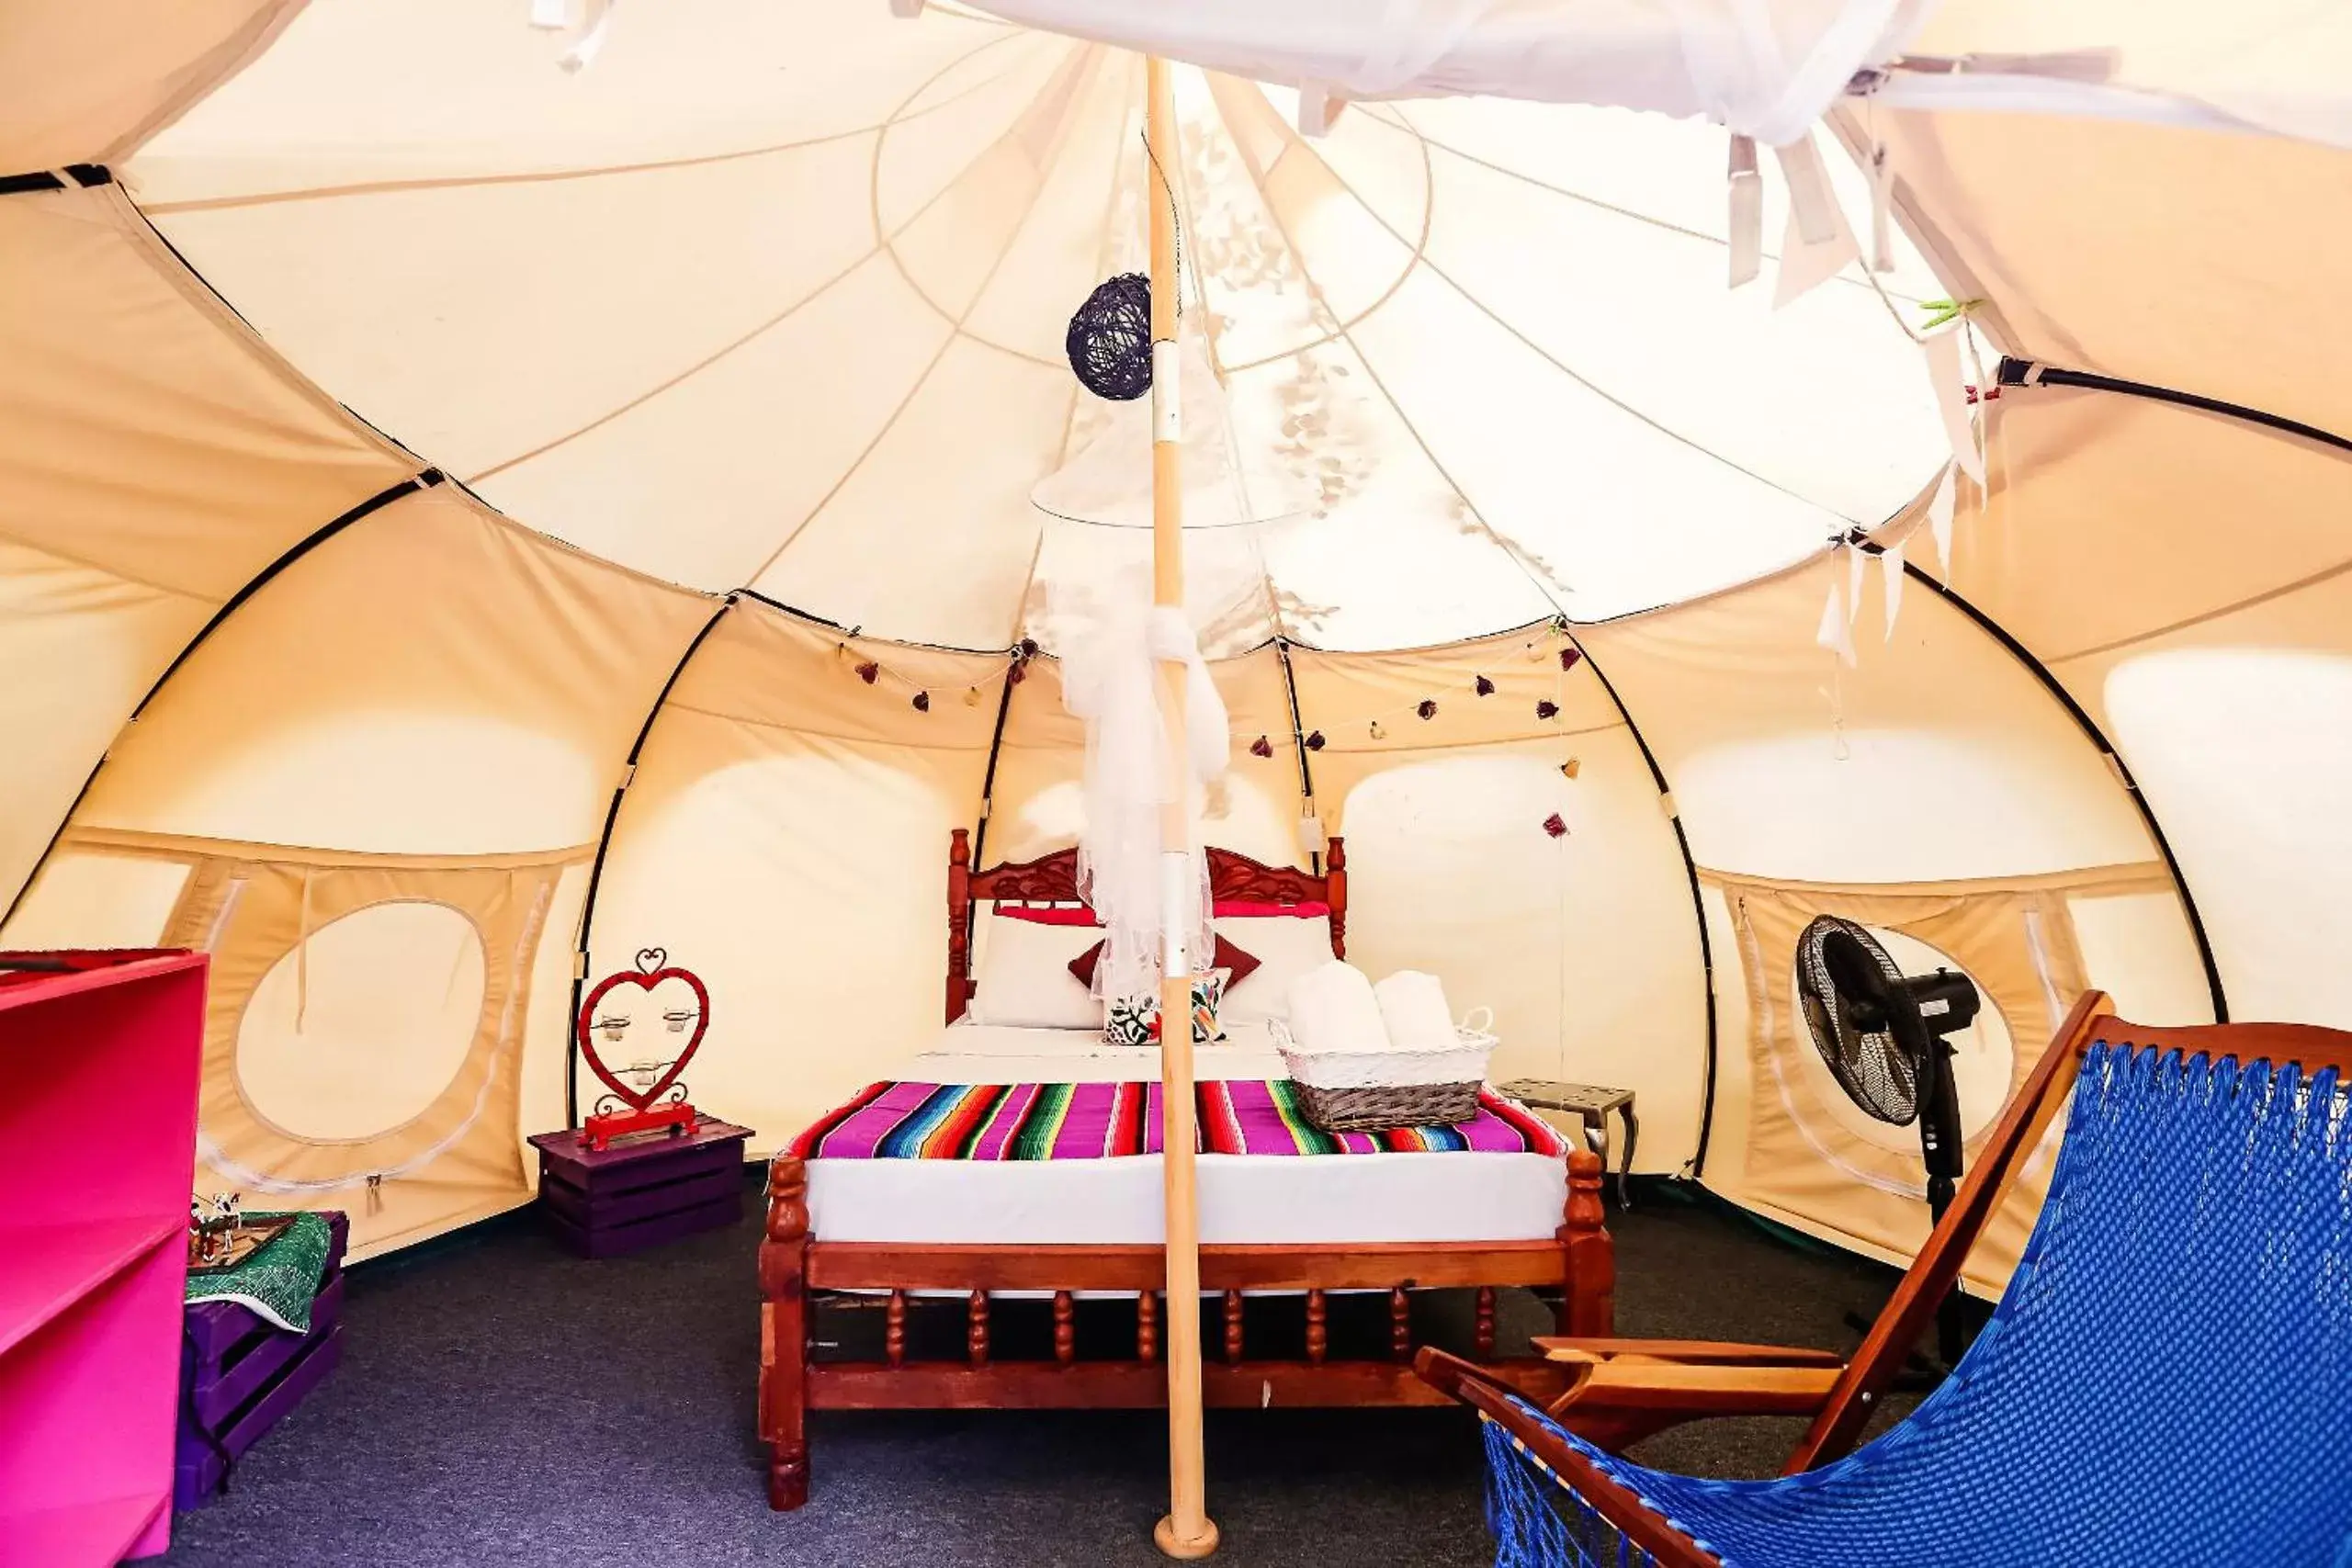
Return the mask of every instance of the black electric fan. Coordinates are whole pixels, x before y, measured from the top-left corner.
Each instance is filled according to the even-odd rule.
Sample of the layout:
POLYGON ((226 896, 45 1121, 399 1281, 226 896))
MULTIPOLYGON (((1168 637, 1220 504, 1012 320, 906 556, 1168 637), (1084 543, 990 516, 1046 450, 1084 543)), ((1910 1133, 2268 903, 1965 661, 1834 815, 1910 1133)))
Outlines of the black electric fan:
MULTIPOLYGON (((1795 968, 1799 998, 1813 1042, 1845 1092, 1866 1114, 1893 1125, 1918 1124, 1931 1216, 1939 1224, 1952 1201, 1962 1168, 1961 1114, 1951 1066, 1954 1049, 1948 1037, 1971 1024, 1982 1006, 1976 988, 1966 976, 1940 967, 1930 976, 1906 977, 1862 925, 1826 914, 1811 920, 1799 938, 1795 968)), ((1939 1348, 1947 1366, 1958 1359, 1962 1337, 1956 1293, 1939 1314, 1939 1348)))

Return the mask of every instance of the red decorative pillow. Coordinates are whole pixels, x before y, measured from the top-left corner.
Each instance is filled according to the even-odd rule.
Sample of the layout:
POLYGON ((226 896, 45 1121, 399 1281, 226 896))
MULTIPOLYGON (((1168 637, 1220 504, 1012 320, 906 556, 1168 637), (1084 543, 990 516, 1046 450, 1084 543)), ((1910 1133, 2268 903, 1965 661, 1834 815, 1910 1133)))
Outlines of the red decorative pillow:
POLYGON ((1075 905, 1024 905, 1009 903, 995 905, 995 913, 1003 918, 1032 923, 1060 926, 1092 926, 1100 924, 1090 908, 1075 905))
MULTIPOLYGON (((1214 916, 1220 918, 1254 918, 1284 917, 1306 919, 1328 917, 1331 912, 1328 902, 1307 901, 1288 904, 1257 900, 1220 899, 1214 904, 1214 916)), ((1234 977, 1236 985, 1243 977, 1238 973, 1234 977)))
MULTIPOLYGON (((1216 938, 1210 968, 1231 971, 1223 988, 1229 989, 1259 967, 1261 961, 1231 942, 1220 933, 1216 938)), ((1091 990, 1104 943, 1097 942, 1068 964, 1069 971, 1091 990)))

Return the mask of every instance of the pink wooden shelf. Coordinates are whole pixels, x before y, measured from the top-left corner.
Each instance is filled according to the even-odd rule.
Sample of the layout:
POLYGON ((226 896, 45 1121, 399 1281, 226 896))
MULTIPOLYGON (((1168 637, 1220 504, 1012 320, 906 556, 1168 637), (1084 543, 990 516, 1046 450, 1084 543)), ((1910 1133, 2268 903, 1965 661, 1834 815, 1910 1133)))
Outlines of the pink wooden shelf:
POLYGON ((85 992, 106 989, 130 982, 205 967, 209 960, 198 954, 174 952, 147 954, 121 963, 58 973, 0 966, 0 1010, 21 1005, 45 1004, 85 992))
POLYGON ((0 954, 0 1076, 13 1091, 0 1098, 0 1192, 9 1195, 0 1230, 0 1568, 106 1568, 127 1557, 153 1556, 168 1546, 188 1212, 205 1017, 207 961, 200 953, 144 952, 0 954))
POLYGON ((0 1357, 164 1243, 181 1241, 185 1222, 159 1222, 152 1217, 95 1221, 68 1225, 0 1226, 0 1257, 8 1262, 0 1273, 0 1357))
POLYGON ((110 1563, 120 1560, 163 1512, 168 1498, 142 1495, 111 1498, 14 1515, 0 1514, 0 1568, 56 1568, 56 1564, 110 1563))

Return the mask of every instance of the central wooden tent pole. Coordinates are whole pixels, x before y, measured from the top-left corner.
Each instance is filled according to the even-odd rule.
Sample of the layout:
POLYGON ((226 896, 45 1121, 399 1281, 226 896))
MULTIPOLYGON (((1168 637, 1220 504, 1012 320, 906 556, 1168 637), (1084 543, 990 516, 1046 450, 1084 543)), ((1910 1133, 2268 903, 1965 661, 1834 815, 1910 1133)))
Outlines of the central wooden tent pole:
MULTIPOLYGON (((1216 1551, 1219 1535, 1205 1509, 1197 1197, 1194 1168, 1195 1114, 1191 968, 1184 943, 1200 894, 1191 855, 1184 663, 1167 660, 1159 670, 1169 773, 1161 820, 1163 970, 1159 1015, 1161 1022, 1168 1389, 1171 1507, 1154 1530, 1159 1550, 1173 1559, 1202 1559, 1216 1551)), ((1170 166, 1178 154, 1167 63, 1154 57, 1147 63, 1147 173, 1152 354, 1154 604, 1182 613, 1183 603, 1179 338, 1179 277, 1170 166)))

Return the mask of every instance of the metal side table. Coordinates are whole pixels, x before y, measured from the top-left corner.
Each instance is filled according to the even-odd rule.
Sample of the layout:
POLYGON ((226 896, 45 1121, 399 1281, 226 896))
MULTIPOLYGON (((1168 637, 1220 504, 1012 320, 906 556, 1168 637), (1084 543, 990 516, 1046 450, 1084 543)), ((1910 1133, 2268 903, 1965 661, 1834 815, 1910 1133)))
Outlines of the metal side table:
POLYGON ((1638 1138, 1638 1122, 1634 1109, 1634 1091, 1621 1089, 1526 1077, 1498 1085, 1498 1091, 1534 1109, 1554 1111, 1577 1116, 1582 1122, 1587 1142, 1600 1156, 1605 1171, 1609 1163, 1609 1134, 1606 1119, 1612 1111, 1622 1118, 1624 1128, 1624 1143, 1616 1178, 1621 1206, 1630 1206, 1628 1179, 1638 1138))

